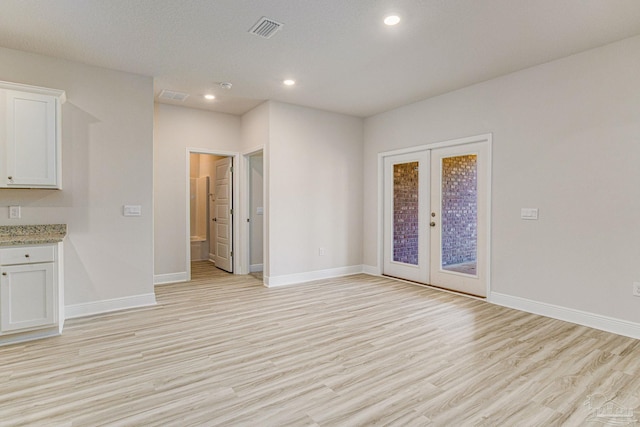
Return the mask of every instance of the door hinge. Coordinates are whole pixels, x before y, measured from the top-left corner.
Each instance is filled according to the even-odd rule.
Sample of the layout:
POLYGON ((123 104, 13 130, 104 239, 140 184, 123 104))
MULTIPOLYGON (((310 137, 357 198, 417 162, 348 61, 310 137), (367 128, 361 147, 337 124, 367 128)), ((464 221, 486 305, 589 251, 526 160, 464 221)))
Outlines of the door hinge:
POLYGON ((230 209, 230 215, 233 215, 233 209, 230 209))
POLYGON ((230 168, 230 173, 233 173, 234 172, 234 168, 232 165, 230 168))
POLYGON ((233 257, 233 251, 230 252, 230 257, 233 257))

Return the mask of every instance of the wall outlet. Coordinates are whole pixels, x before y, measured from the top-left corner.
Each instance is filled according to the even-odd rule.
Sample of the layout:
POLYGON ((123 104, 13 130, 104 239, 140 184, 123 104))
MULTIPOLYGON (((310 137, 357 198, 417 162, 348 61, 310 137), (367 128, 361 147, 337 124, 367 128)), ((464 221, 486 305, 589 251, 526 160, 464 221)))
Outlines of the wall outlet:
POLYGON ((318 250, 318 255, 320 256, 324 256, 325 254, 325 249, 324 247, 320 247, 318 250))
POLYGON ((17 219, 21 218, 21 207, 19 206, 9 206, 9 219, 17 219))
POLYGON ((521 219, 528 220, 538 220, 538 209, 536 208, 521 208, 521 219))
POLYGON ((141 216, 141 206, 139 205, 124 205, 123 208, 123 216, 141 216))
POLYGON ((634 282, 633 284, 633 288, 632 292, 634 296, 639 296, 640 298, 640 282, 634 282))

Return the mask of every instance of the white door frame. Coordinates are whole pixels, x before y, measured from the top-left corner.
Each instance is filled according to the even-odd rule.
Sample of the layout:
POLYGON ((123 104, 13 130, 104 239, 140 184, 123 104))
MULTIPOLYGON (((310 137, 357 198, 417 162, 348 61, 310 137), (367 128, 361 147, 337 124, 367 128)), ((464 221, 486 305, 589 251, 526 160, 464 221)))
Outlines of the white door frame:
MULTIPOLYGON (((224 157, 232 157, 234 168, 240 164, 240 153, 220 150, 212 150, 186 147, 186 157, 185 196, 185 207, 186 211, 185 232, 185 255, 187 275, 186 281, 191 281, 191 259, 190 255, 191 247, 190 216, 190 154, 206 154, 224 157)), ((232 181, 233 185, 232 194, 232 208, 234 212, 232 224, 233 230, 233 251, 240 247, 240 240, 238 235, 240 215, 236 214, 238 208, 240 197, 239 186, 240 188, 240 172, 234 169, 232 181)), ((241 274, 241 265, 239 257, 234 254, 233 261, 233 274, 241 274)))
POLYGON ((422 145, 378 153, 378 204, 377 209, 378 215, 377 230, 377 275, 382 275, 384 262, 384 172, 385 157, 427 150, 433 150, 438 148, 475 143, 486 143, 488 146, 487 166, 488 170, 487 183, 487 240, 485 249, 487 254, 486 261, 486 269, 487 273, 486 280, 486 295, 490 295, 491 269, 491 220, 492 216, 491 212, 492 200, 491 190, 492 186, 491 180, 492 176, 492 133, 436 142, 422 145))
POLYGON ((240 274, 250 274, 250 254, 251 246, 250 241, 251 237, 250 228, 250 224, 246 221, 250 216, 250 199, 251 195, 250 186, 250 157, 259 153, 263 153, 263 169, 264 173, 263 180, 263 204, 264 210, 263 215, 263 277, 268 277, 267 272, 268 266, 267 262, 268 258, 267 232, 268 222, 268 201, 266 189, 267 184, 266 167, 266 151, 264 146, 258 146, 242 152, 242 192, 243 196, 239 212, 241 217, 240 228, 238 229, 242 234, 242 249, 239 253, 242 269, 240 274))

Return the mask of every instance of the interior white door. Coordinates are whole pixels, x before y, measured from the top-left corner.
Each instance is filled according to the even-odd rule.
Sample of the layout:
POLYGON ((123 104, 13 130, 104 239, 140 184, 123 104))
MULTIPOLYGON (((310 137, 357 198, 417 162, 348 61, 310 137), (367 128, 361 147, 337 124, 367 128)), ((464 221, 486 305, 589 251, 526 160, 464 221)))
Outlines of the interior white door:
POLYGON ((488 147, 486 143, 471 143, 432 150, 431 158, 431 236, 430 240, 431 266, 430 278, 432 285, 482 297, 487 296, 487 260, 488 218, 488 147))
POLYGON ((430 261, 428 240, 430 235, 429 224, 429 206, 430 190, 429 186, 430 152, 427 150, 419 152, 390 156, 384 158, 384 225, 383 274, 423 283, 429 283, 430 261))
POLYGON ((228 157, 217 161, 215 167, 215 195, 213 225, 215 228, 215 246, 214 262, 217 267, 228 272, 233 272, 233 252, 232 244, 233 240, 232 217, 232 158, 228 157))

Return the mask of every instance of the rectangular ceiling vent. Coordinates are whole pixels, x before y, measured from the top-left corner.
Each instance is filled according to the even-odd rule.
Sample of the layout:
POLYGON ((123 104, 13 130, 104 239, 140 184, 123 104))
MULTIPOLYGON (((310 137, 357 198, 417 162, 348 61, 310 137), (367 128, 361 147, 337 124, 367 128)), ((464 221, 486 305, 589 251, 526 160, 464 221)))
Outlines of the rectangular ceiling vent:
POLYGON ((265 17, 263 17, 248 31, 252 34, 268 39, 272 37, 278 30, 280 30, 283 24, 275 21, 265 17))
POLYGON ((162 90, 159 95, 159 99, 167 100, 180 101, 180 102, 184 101, 188 98, 189 94, 185 93, 182 93, 174 91, 166 90, 162 90))

